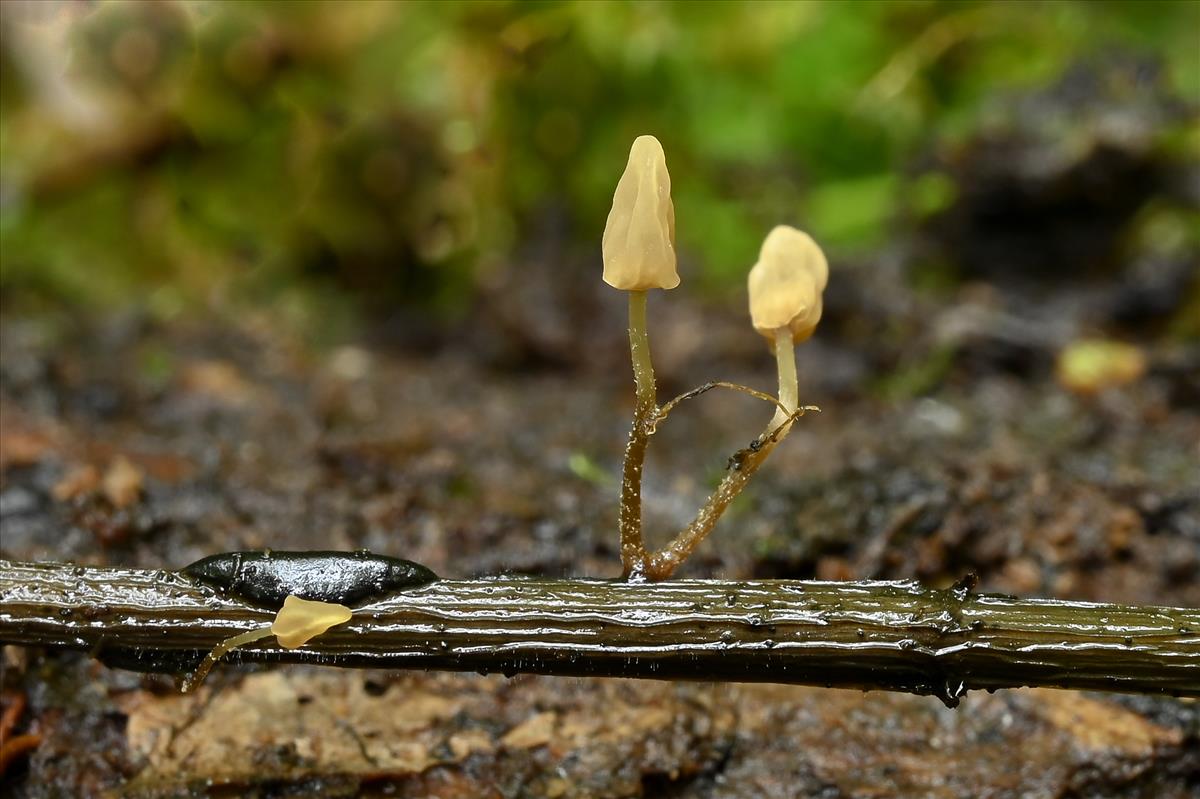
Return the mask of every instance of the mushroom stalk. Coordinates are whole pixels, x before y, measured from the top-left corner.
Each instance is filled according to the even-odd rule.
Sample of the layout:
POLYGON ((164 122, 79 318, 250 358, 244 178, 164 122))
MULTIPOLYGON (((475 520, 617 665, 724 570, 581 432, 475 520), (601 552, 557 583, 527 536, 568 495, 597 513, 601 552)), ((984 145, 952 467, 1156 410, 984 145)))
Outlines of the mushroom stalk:
POLYGON ((642 532, 641 485, 646 449, 657 422, 657 408, 656 385, 649 347, 646 319, 647 291, 630 291, 629 296, 629 334, 631 357, 636 387, 635 412, 624 457, 618 522, 623 575, 627 578, 640 578, 645 574, 647 556, 642 532))
POLYGON ((713 529, 727 508, 742 491, 790 426, 792 416, 781 425, 770 424, 752 447, 738 452, 731 460, 731 467, 714 492, 710 495, 693 520, 669 545, 649 558, 646 569, 646 576, 652 580, 665 580, 671 577, 678 568, 713 529))
POLYGON ((798 383, 795 363, 793 338, 789 328, 776 329, 774 340, 779 382, 779 405, 774 416, 763 432, 750 447, 735 454, 730 463, 731 468, 688 526, 666 547, 648 558, 646 573, 651 580, 664 580, 669 578, 713 529, 729 505, 741 492, 775 447, 790 431, 793 420, 811 407, 800 408, 798 400, 798 383))
POLYGON ((798 382, 795 363, 793 335, 787 327, 775 330, 774 344, 777 366, 779 386, 778 398, 780 405, 772 422, 775 427, 790 423, 790 416, 796 412, 799 402, 798 382))
POLYGON ((192 675, 183 678, 180 684, 181 693, 190 693, 203 683, 213 666, 227 653, 239 647, 262 639, 272 635, 272 629, 269 625, 264 627, 256 628, 226 639, 218 643, 202 660, 192 675))
POLYGON ((638 412, 645 414, 645 419, 649 421, 654 420, 650 411, 656 409, 656 383, 650 353, 647 329, 647 291, 630 291, 629 296, 629 335, 632 364, 636 386, 636 400, 638 412))

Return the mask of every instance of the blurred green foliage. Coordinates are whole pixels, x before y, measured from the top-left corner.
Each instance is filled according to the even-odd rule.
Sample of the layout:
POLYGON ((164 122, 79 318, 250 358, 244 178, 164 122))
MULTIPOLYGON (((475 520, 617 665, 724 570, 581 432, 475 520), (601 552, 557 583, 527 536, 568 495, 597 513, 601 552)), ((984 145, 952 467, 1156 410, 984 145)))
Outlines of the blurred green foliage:
POLYGON ((1188 2, 704 2, 232 2, 178 0, 98 3, 5 2, 0 109, 0 285, 6 300, 36 298, 101 308, 136 300, 159 314, 240 297, 325 313, 347 295, 376 310, 404 303, 453 308, 488 276, 520 268, 532 241, 553 239, 567 269, 598 268, 599 237, 631 139, 647 131, 662 139, 671 166, 685 278, 713 291, 741 281, 765 231, 780 221, 801 225, 837 253, 876 246, 901 205, 925 214, 951 203, 955 187, 935 174, 910 182, 903 169, 932 142, 968 135, 996 94, 1046 83, 1079 59, 1118 48, 1161 58, 1171 84, 1187 97, 1200 95, 1200 4, 1188 2))

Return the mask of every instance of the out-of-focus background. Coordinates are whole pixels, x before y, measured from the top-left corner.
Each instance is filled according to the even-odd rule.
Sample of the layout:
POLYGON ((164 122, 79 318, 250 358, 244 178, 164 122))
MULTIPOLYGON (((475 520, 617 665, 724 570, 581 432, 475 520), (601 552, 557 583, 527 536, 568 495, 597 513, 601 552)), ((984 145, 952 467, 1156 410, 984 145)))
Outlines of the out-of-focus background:
POLYGON ((685 285, 708 294, 738 291, 766 229, 780 221, 801 225, 838 257, 875 252, 902 231, 927 231, 911 260, 915 276, 932 287, 994 271, 1067 281, 1115 267, 1131 252, 1172 254, 1195 241, 1195 100, 1200 87, 1196 4, 1191 2, 565 3, 467 2, 91 2, 4 2, 0 214, 4 304, 43 303, 95 311, 141 305, 160 318, 202 307, 281 303, 317 328, 335 319, 423 312, 443 321, 465 313, 487 287, 528 279, 530 261, 549 261, 571 281, 595 280, 599 235, 630 141, 645 131, 663 140, 673 178, 685 285))
MULTIPOLYGON (((210 553, 242 549, 367 549, 418 560, 444 575, 617 575, 616 484, 633 401, 623 295, 601 283, 600 235, 632 139, 651 132, 663 142, 672 178, 682 286, 650 296, 651 343, 663 400, 713 378, 772 389, 774 361, 746 318, 745 276, 768 229, 783 222, 809 230, 831 258, 823 322, 797 352, 802 400, 824 409, 802 419, 680 575, 725 578, 916 579, 940 587, 977 572, 980 590, 1096 601, 1197 606, 1200 580, 1200 2, 337 2, 1 0, 0 5, 0 557, 174 569, 210 553)), ((0 796, 351 796, 1194 796, 1200 761, 1200 705, 1177 700, 1025 691, 966 697, 956 713, 932 699, 791 687, 385 673, 292 668, 248 673, 232 655, 198 697, 179 697, 170 678, 109 669, 87 654, 8 649, 0 661, 0 796)), ((742 395, 712 392, 677 409, 652 440, 643 491, 647 536, 658 546, 683 525, 772 412, 742 395)))

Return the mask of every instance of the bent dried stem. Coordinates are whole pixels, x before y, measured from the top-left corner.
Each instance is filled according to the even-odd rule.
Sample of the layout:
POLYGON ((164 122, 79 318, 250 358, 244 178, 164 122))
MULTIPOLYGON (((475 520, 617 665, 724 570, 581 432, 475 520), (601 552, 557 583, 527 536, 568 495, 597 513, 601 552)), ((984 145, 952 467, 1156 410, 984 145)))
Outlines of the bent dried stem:
MULTIPOLYGON (((800 409, 789 411, 787 407, 773 396, 746 386, 725 381, 712 381, 676 397, 655 411, 654 415, 642 428, 645 432, 636 451, 637 458, 644 458, 645 448, 657 428, 678 405, 716 388, 723 388, 738 391, 772 404, 777 409, 773 429, 769 428, 746 450, 741 450, 730 459, 730 465, 740 464, 745 453, 758 451, 765 445, 773 446, 786 432, 792 421, 807 411, 820 411, 816 406, 806 406, 800 409), (776 424, 775 420, 782 418, 782 422, 776 424)), ((639 510, 637 544, 634 555, 640 567, 631 571, 626 569, 624 573, 625 578, 647 576, 653 579, 662 579, 654 575, 662 572, 663 559, 678 558, 677 564, 687 557, 694 545, 676 554, 669 548, 650 555, 645 548, 644 537, 640 523, 640 484, 639 480, 637 501, 639 510)), ((626 464, 628 467, 630 451, 634 451, 635 442, 632 432, 630 442, 626 452, 626 464)), ((719 511, 711 521, 715 526, 719 511)), ((627 540, 622 534, 622 543, 627 540)), ((640 478, 640 468, 636 476, 640 478)))
POLYGON ((809 410, 820 410, 814 406, 798 407, 798 384, 795 367, 793 337, 786 327, 776 331, 775 348, 779 379, 779 398, 775 415, 762 434, 746 449, 741 450, 730 458, 729 470, 715 491, 707 499, 691 523, 666 547, 649 557, 645 571, 646 577, 652 580, 664 580, 670 578, 694 550, 711 532, 727 508, 742 491, 776 446, 789 433, 794 420, 809 410))
POLYGON ((711 381, 689 391, 674 398, 660 408, 657 417, 658 424, 664 421, 672 410, 684 401, 695 398, 715 388, 724 388, 738 391, 772 404, 779 412, 788 413, 786 407, 775 397, 765 392, 759 391, 744 385, 723 381, 711 381))

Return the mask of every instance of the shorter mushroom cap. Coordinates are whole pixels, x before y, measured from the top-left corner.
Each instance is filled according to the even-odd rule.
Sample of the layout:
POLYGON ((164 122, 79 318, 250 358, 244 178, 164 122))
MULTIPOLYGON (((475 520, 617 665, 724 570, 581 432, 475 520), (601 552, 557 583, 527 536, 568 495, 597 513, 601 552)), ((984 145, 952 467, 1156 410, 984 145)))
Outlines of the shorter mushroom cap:
POLYGON ((634 140, 626 168, 618 183, 602 240, 602 248, 604 267, 603 278, 606 283, 621 290, 642 291, 654 288, 671 289, 680 283, 676 269, 674 208, 670 197, 671 184, 662 146, 654 136, 644 135, 634 140))
POLYGON ((782 225, 774 228, 765 239, 757 262, 750 271, 748 279, 749 303, 752 322, 757 331, 768 338, 773 338, 777 329, 790 328, 794 341, 802 341, 811 336, 822 315, 822 293, 828 281, 828 266, 824 254, 810 236, 792 227, 782 225))
POLYGON ((334 626, 344 623, 350 619, 352 614, 350 608, 339 604, 305 600, 293 595, 288 595, 271 626, 271 631, 284 648, 295 649, 334 626))

